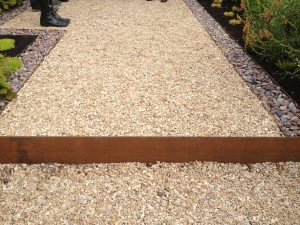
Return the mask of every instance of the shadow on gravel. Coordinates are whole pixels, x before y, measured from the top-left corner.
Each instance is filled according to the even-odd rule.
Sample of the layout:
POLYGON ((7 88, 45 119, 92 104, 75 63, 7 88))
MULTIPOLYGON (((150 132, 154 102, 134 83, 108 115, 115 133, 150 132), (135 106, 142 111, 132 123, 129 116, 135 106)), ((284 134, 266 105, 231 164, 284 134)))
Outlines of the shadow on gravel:
POLYGON ((28 46, 36 40, 37 36, 38 35, 0 35, 0 39, 6 38, 10 38, 15 40, 15 48, 3 51, 0 51, 0 54, 2 54, 6 56, 13 57, 20 55, 28 46))

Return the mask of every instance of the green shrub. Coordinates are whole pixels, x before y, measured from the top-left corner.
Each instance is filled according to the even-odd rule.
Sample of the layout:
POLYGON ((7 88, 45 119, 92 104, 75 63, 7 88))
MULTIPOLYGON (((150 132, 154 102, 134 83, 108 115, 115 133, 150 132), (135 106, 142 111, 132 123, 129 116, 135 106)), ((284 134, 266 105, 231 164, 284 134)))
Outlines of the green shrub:
POLYGON ((247 49, 255 52, 263 58, 271 60, 284 70, 285 70, 287 75, 297 76, 300 80, 300 0, 242 0, 241 6, 244 10, 244 20, 245 24, 244 31, 244 37, 247 49))
POLYGON ((14 39, 6 38, 4 39, 0 39, 0 51, 3 51, 11 49, 15 47, 15 41, 14 39))
POLYGON ((22 4, 23 0, 0 0, 0 12, 1 14, 2 10, 8 10, 9 8, 17 6, 22 4))
POLYGON ((22 66, 22 61, 15 57, 6 57, 1 54, 0 55, 0 96, 2 96, 7 99, 10 100, 16 96, 16 93, 13 92, 11 87, 8 82, 10 75, 10 74, 18 69, 22 66))
MULTIPOLYGON (((9 83, 8 83, 10 76, 10 74, 18 69, 22 66, 22 64, 21 60, 15 57, 6 57, 2 54, 0 54, 0 96, 2 96, 7 99, 10 100, 16 96, 16 93, 14 93, 9 83)), ((0 39, 0 50, 7 50, 15 47, 14 43, 16 42, 12 39, 0 39)))

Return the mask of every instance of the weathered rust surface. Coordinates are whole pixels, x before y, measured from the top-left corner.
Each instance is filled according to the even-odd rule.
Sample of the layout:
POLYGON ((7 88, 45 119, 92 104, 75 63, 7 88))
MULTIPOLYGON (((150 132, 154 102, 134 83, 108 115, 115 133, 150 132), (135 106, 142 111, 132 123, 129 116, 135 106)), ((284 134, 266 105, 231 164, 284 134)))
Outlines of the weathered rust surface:
POLYGON ((0 137, 0 163, 61 163, 72 164, 95 163, 139 162, 149 163, 158 161, 165 162, 177 162, 210 161, 228 163, 254 163, 269 162, 300 161, 300 138, 255 138, 221 137, 0 137))

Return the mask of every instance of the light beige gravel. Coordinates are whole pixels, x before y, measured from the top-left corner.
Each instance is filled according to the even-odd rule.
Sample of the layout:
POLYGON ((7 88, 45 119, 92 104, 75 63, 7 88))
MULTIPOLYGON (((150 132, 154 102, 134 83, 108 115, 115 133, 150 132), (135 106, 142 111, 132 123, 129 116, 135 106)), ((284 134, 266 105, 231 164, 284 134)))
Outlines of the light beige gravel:
POLYGON ((144 164, 131 164, 112 164, 72 166, 52 165, 0 165, 0 224, 79 224, 183 224, 240 224, 244 225, 267 224, 300 224, 300 163, 263 164, 250 166, 251 171, 247 165, 203 163, 181 164, 158 164, 148 167, 144 164))
MULTIPOLYGON (((169 136, 280 136, 281 132, 275 123, 248 88, 182 0, 171 0, 164 4, 159 1, 131 0, 74 0, 64 4, 59 11, 60 15, 70 17, 72 21, 63 38, 21 90, 16 100, 10 104, 0 116, 1 123, 0 135, 98 135, 169 136)), ((29 10, 2 26, 6 28, 38 28, 39 14, 29 10)))
MULTIPOLYGON (((158 1, 149 2, 142 0, 88 0, 72 0, 60 7, 60 14, 70 16, 72 23, 61 41, 22 89, 17 100, 11 103, 0 117, 0 135, 208 135, 253 136, 280 136, 280 131, 201 26, 181 0, 170 0, 163 5, 158 1)), ((137 163, 69 166, 63 165, 0 165, 0 224, 151 224, 300 224, 300 163, 292 163, 247 165, 204 163, 147 165, 137 163)), ((27 11, 3 26, 9 28, 38 28, 38 14, 27 11)))

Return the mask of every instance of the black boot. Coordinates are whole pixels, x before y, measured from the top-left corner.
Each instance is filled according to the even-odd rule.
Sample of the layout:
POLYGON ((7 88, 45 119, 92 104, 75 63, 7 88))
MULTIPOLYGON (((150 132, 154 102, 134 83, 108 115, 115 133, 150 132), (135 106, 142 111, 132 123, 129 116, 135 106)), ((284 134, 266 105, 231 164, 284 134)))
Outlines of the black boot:
POLYGON ((71 21, 66 19, 64 20, 55 13, 49 5, 49 0, 39 0, 41 6, 41 10, 40 25, 43 26, 49 26, 62 27, 67 27, 69 23, 71 21))
POLYGON ((58 15, 55 11, 50 12, 52 13, 52 15, 58 19, 65 21, 69 23, 70 21, 71 20, 67 18, 63 18, 58 15))

